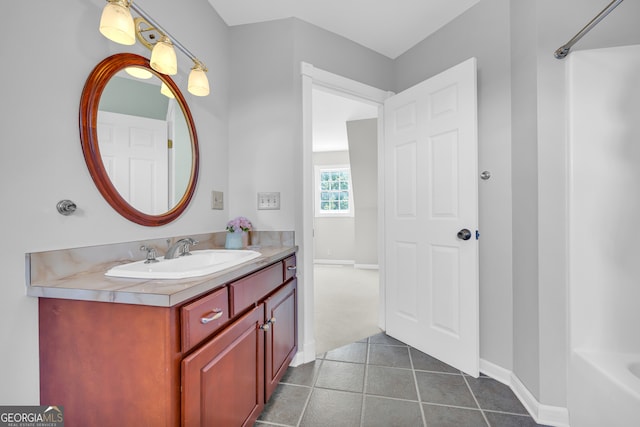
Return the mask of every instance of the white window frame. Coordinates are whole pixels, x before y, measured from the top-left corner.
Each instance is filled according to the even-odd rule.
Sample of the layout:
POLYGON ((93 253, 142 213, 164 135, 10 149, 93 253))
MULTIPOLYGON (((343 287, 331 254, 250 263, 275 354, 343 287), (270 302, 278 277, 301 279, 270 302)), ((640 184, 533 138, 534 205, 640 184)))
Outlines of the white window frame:
POLYGON ((314 165, 314 176, 315 180, 314 184, 315 194, 314 199, 315 203, 315 216, 324 218, 333 217, 354 217, 355 212, 354 207, 354 197, 352 181, 352 176, 350 164, 341 164, 337 165, 314 165), (330 171, 341 170, 349 170, 349 176, 348 182, 349 188, 348 190, 349 194, 349 210, 340 212, 330 211, 321 211, 320 206, 321 202, 320 198, 321 191, 320 187, 321 177, 321 173, 328 170, 330 171))

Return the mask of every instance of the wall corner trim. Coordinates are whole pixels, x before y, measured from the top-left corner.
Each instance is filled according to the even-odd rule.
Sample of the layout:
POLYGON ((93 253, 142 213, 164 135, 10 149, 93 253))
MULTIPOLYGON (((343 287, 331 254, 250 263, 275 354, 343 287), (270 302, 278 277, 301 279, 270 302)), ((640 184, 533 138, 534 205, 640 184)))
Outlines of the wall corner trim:
POLYGON ((540 403, 513 372, 481 358, 480 363, 480 371, 494 379, 510 387, 515 394, 536 422, 536 423, 550 426, 561 427, 569 427, 569 416, 568 409, 565 407, 546 405, 540 403))

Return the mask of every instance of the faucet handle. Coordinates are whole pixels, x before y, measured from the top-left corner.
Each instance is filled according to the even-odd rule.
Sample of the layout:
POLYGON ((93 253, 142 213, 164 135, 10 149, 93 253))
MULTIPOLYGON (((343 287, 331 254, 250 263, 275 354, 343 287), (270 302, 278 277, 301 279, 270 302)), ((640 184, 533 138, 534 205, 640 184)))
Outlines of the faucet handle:
POLYGON ((147 264, 160 262, 156 259, 157 253, 155 249, 155 248, 150 247, 143 245, 140 247, 140 251, 146 251, 146 259, 144 263, 147 264))
POLYGON ((190 251, 190 247, 196 245, 200 242, 196 240, 188 237, 183 245, 183 250, 181 255, 179 256, 189 256, 191 255, 190 251))

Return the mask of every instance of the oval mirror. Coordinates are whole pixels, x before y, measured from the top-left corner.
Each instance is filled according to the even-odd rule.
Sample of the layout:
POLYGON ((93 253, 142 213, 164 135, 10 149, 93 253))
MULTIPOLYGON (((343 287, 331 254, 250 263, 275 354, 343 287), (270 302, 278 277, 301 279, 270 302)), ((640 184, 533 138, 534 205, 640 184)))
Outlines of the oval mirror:
POLYGON ((83 152, 90 174, 99 191, 110 205, 125 218, 144 226, 159 226, 171 222, 184 212, 194 194, 198 175, 199 161, 198 142, 194 123, 188 106, 178 87, 171 78, 152 69, 147 58, 133 54, 121 53, 110 56, 97 65, 88 78, 82 93, 80 107, 80 135, 83 152))

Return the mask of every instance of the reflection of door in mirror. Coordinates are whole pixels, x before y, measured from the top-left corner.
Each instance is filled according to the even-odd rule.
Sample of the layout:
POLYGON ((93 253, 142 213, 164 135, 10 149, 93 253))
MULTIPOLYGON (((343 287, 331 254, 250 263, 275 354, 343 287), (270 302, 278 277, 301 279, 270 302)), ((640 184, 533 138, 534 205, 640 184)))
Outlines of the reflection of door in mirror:
POLYGON ((162 214, 175 206, 185 194, 189 181, 192 162, 192 152, 190 135, 184 115, 174 99, 170 99, 160 93, 160 80, 154 76, 148 80, 136 80, 121 72, 109 80, 100 98, 97 133, 103 164, 115 188, 128 203, 139 211, 153 215, 162 214))
POLYGON ((187 190, 190 176, 188 172, 191 170, 192 162, 192 156, 191 141, 187 122, 184 115, 175 101, 171 100, 169 107, 167 118, 169 129, 168 135, 170 140, 169 161, 169 206, 172 207, 178 203, 187 190))
POLYGON ((98 118, 98 135, 103 164, 113 184, 125 200, 137 209, 148 214, 159 214, 168 211, 168 194, 164 185, 158 184, 168 182, 168 153, 166 141, 167 125, 166 121, 104 111, 99 111, 98 118))

